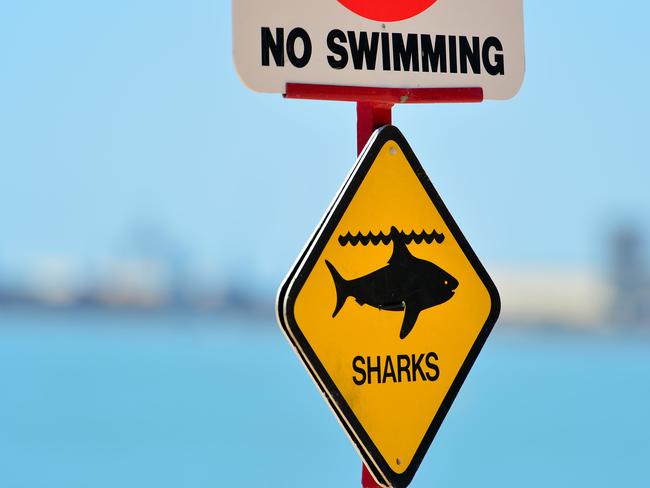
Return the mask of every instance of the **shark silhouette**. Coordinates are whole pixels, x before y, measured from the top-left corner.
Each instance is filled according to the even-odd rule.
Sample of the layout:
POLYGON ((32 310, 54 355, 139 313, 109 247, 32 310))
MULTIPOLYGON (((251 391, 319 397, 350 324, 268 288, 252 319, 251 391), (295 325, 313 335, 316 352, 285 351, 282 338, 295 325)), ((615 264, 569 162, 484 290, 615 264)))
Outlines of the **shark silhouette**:
POLYGON ((459 284, 455 278, 432 262, 417 258, 410 253, 399 231, 393 226, 390 234, 393 245, 393 253, 386 266, 365 276, 350 280, 344 279, 332 264, 326 260, 325 262, 332 276, 336 288, 337 300, 332 317, 336 317, 344 305, 348 297, 352 297, 361 305, 367 304, 381 310, 405 312, 400 334, 401 339, 406 338, 414 327, 421 311, 444 303, 453 297, 455 291, 459 284))

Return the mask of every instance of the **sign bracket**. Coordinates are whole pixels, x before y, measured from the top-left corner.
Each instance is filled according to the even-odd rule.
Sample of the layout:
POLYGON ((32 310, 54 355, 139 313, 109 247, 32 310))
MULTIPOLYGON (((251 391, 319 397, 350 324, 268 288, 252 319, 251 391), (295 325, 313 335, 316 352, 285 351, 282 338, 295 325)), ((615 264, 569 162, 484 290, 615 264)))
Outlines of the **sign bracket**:
POLYGON ((479 87, 455 88, 387 88, 364 87, 312 84, 287 83, 284 97, 290 99, 341 101, 357 102, 357 154, 361 153, 374 130, 392 123, 392 107, 396 104, 464 103, 479 103, 483 101, 483 89, 479 87))
POLYGON ((283 97, 290 99, 322 100, 335 101, 364 102, 383 105, 404 104, 457 103, 478 103, 484 100, 483 88, 479 87, 449 88, 396 88, 349 86, 314 84, 287 83, 283 97))

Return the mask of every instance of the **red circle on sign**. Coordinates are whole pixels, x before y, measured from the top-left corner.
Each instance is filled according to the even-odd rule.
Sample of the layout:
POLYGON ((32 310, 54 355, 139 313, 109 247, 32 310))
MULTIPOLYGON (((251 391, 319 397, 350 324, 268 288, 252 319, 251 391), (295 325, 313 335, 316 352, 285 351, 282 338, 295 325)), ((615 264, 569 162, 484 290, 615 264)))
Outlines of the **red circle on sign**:
POLYGON ((371 20, 388 22, 404 20, 415 16, 423 12, 434 4, 437 0, 337 0, 345 7, 359 15, 371 20))

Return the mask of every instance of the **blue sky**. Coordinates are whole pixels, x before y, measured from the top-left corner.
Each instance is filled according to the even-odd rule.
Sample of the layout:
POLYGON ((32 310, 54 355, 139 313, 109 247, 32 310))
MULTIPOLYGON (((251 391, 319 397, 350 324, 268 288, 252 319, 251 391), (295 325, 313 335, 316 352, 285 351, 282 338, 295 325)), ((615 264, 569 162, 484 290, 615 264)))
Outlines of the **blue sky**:
MULTIPOLYGON (((159 227, 179 241, 197 267, 229 273, 241 270, 272 285, 281 279, 321 216, 355 158, 355 114, 353 104, 283 100, 280 96, 251 93, 238 80, 231 60, 230 4, 224 0, 83 2, 7 1, 0 9, 0 175, 0 273, 19 274, 43 257, 58 256, 90 264, 122 253, 130 232, 139 226, 159 227)), ((650 8, 645 1, 626 2, 622 7, 605 1, 581 2, 525 2, 527 73, 522 90, 512 101, 465 105, 400 106, 394 110, 394 122, 405 134, 475 250, 489 268, 491 263, 602 267, 608 229, 622 220, 640 224, 650 233, 648 118, 650 104, 644 90, 649 74, 646 34, 650 8)))

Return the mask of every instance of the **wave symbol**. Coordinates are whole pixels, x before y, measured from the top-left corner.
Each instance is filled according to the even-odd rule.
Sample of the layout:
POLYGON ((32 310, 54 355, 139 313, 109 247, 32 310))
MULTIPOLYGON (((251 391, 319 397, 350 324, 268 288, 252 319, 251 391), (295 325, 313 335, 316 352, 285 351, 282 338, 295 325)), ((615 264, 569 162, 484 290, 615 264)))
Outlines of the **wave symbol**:
POLYGON ((394 240, 399 238, 403 243, 408 244, 414 242, 417 244, 424 242, 431 245, 434 241, 439 244, 443 242, 445 238, 444 234, 439 233, 434 230, 429 234, 423 230, 420 234, 412 231, 408 234, 402 231, 392 232, 387 235, 380 231, 378 234, 369 233, 364 235, 360 232, 353 236, 350 232, 337 238, 341 247, 349 244, 353 246, 360 244, 366 246, 369 244, 377 245, 381 244, 388 245, 394 240))

